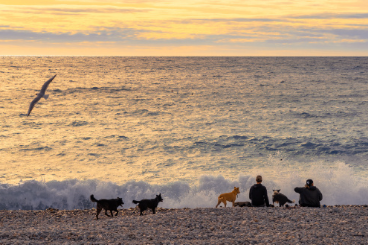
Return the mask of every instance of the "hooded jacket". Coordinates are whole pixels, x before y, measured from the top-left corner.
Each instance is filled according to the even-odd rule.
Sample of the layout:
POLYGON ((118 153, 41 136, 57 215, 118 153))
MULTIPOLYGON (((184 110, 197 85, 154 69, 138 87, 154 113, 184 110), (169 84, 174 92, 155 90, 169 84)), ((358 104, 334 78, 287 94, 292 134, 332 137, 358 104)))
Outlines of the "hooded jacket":
POLYGON ((266 204, 267 208, 269 205, 269 201, 266 187, 261 184, 255 184, 250 188, 249 195, 250 201, 251 199, 252 206, 263 206, 266 204))
POLYGON ((314 186, 310 186, 309 188, 303 187, 297 187, 293 190, 301 195, 300 196, 299 202, 301 206, 310 207, 320 207, 320 201, 321 201, 323 197, 322 194, 318 188, 314 186))

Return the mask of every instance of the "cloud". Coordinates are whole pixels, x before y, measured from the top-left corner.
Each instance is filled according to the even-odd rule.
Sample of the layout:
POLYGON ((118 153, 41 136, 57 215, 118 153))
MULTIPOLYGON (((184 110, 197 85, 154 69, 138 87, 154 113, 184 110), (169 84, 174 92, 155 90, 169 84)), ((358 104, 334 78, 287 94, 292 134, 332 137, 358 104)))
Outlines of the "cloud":
POLYGON ((91 14, 89 13, 100 14, 132 13, 145 12, 149 12, 149 9, 139 8, 141 9, 135 8, 126 8, 110 6, 93 6, 71 5, 73 6, 65 5, 55 5, 54 7, 44 6, 29 6, 25 7, 21 6, 17 6, 16 8, 10 8, 2 9, 3 14, 4 13, 31 14, 43 15, 46 14, 64 15, 73 14, 91 14))
POLYGON ((276 22, 274 21, 281 22, 290 22, 290 21, 286 19, 276 18, 216 18, 212 19, 193 19, 190 21, 196 21, 215 22, 276 22))
POLYGON ((138 34, 142 32, 137 30, 127 28, 125 29, 110 29, 92 32, 90 33, 74 33, 76 34, 68 33, 62 33, 40 32, 36 32, 25 30, 0 30, 0 40, 33 40, 45 42, 63 43, 64 42, 82 42, 86 41, 93 42, 121 42, 125 40, 129 40, 135 39, 138 34))
POLYGON ((335 35, 340 36, 343 38, 354 39, 363 39, 367 41, 368 43, 368 30, 366 29, 332 29, 330 30, 323 30, 324 33, 330 33, 335 35))
POLYGON ((296 16, 290 15, 292 16, 285 16, 285 18, 296 19, 368 19, 368 13, 353 13, 345 14, 327 13, 317 13, 319 14, 305 15, 300 15, 296 16))
POLYGON ((17 40, 34 43, 80 45, 87 42, 91 45, 113 43, 120 45, 142 46, 143 45, 155 47, 188 45, 193 46, 230 46, 259 48, 287 46, 292 47, 329 46, 339 48, 355 44, 362 45, 368 43, 368 13, 360 12, 358 8, 343 10, 339 10, 323 7, 327 0, 322 0, 321 5, 315 8, 308 2, 290 2, 283 4, 276 1, 247 2, 237 1, 215 0, 204 1, 189 0, 185 2, 174 0, 167 4, 160 0, 155 2, 146 0, 113 0, 109 1, 91 0, 70 1, 70 5, 66 0, 62 0, 56 5, 0 5, 0 41, 5 42, 12 40, 17 40), (311 8, 305 9, 300 8, 308 3, 311 8))
POLYGON ((324 13, 317 13, 319 14, 307 15, 292 15, 282 16, 275 18, 210 18, 196 19, 192 19, 193 21, 197 21, 220 22, 266 22, 264 23, 273 22, 283 22, 287 23, 288 22, 292 22, 293 20, 314 19, 368 19, 368 13, 354 13, 346 14, 324 13))
MULTIPOLYGON (((135 4, 140 3, 152 3, 152 0, 119 0, 121 1, 117 0, 55 0, 58 2, 63 2, 82 3, 89 3, 93 4, 97 3, 102 4, 100 3, 113 4, 122 4, 131 3, 135 4)), ((155 2, 171 2, 168 0, 155 0, 155 2)))
POLYGON ((185 29, 189 23, 184 23, 180 21, 168 23, 166 27, 164 22, 156 23, 152 23, 152 26, 160 26, 160 28, 148 28, 138 25, 136 27, 122 28, 123 24, 116 23, 115 27, 95 27, 90 30, 82 30, 71 32, 56 33, 51 31, 17 30, 4 27, 0 31, 0 40, 29 40, 52 43, 61 43, 66 42, 70 43, 85 42, 105 42, 128 43, 132 45, 182 45, 186 44, 191 45, 219 45, 235 43, 265 43, 278 45, 285 44, 298 44, 325 43, 361 43, 368 42, 368 30, 364 29, 354 29, 348 28, 332 29, 328 29, 313 26, 309 27, 305 26, 303 28, 286 24, 268 25, 261 23, 257 23, 257 25, 228 25, 223 28, 219 25, 212 27, 224 29, 216 34, 212 29, 211 20, 191 20, 190 25, 201 27, 195 32, 189 32, 193 29, 185 29))

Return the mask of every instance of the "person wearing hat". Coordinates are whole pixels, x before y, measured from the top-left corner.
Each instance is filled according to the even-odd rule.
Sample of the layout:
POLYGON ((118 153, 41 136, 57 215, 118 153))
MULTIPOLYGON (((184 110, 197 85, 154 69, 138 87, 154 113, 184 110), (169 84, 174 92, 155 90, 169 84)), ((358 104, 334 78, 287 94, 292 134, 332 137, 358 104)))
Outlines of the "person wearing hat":
POLYGON ((318 188, 314 186, 313 181, 312 179, 307 179, 305 187, 295 187, 294 191, 300 194, 299 204, 303 207, 320 207, 320 202, 323 198, 322 194, 318 188))
POLYGON ((255 184, 250 188, 249 195, 250 200, 253 207, 263 207, 265 206, 269 207, 269 201, 266 187, 261 184, 262 182, 262 177, 263 176, 259 175, 256 178, 256 180, 257 184, 255 184))

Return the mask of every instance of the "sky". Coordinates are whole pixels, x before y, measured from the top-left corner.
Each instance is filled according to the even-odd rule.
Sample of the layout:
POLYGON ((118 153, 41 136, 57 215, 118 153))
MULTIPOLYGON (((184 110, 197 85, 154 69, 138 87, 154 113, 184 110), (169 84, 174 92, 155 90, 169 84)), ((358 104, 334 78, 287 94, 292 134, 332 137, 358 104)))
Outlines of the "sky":
POLYGON ((62 55, 103 56, 368 56, 368 0, 220 0, 47 0, 0 0, 0 56, 9 55, 62 55))

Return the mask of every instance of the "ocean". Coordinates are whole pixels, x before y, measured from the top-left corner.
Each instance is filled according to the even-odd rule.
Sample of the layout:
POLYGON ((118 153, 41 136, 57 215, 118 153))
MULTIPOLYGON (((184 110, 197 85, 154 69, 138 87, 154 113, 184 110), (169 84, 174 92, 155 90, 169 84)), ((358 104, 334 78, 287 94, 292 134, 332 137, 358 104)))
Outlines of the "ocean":
POLYGON ((306 179, 312 178, 324 197, 321 204, 332 205, 353 205, 368 204, 368 57, 34 57, 0 57, 0 209, 35 210, 51 207, 61 209, 82 209, 96 206, 88 198, 93 193, 97 199, 123 197, 124 208, 134 207, 133 199, 153 198, 161 192, 164 202, 158 206, 166 208, 216 207, 218 195, 239 186, 241 192, 236 201, 249 201, 248 193, 258 174, 262 175, 270 200, 274 189, 279 189, 291 199, 299 199, 293 188, 304 186, 306 179), (57 75, 47 89, 48 99, 41 99, 27 118, 27 112, 30 103, 42 87, 43 83, 55 74, 57 75))

